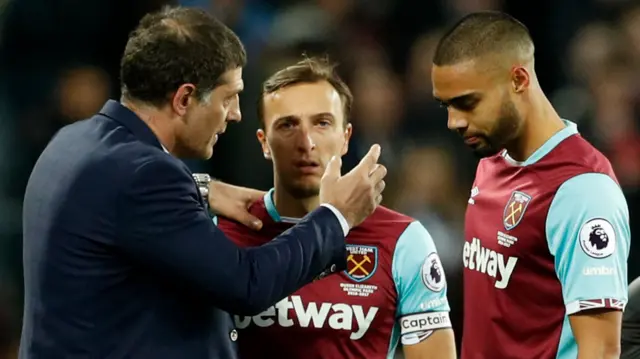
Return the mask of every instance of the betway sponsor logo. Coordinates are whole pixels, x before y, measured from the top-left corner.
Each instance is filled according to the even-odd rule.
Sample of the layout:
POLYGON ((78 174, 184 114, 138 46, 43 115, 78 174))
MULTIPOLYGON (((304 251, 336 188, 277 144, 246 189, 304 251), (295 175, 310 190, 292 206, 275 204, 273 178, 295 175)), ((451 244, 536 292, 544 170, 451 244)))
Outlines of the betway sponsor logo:
POLYGON ((336 304, 311 302, 305 305, 299 296, 292 296, 282 300, 258 315, 251 317, 245 317, 235 316, 235 324, 238 329, 245 329, 252 323, 259 327, 269 327, 277 324, 282 327, 291 327, 295 325, 304 328, 310 327, 321 328, 327 326, 333 329, 351 331, 350 339, 359 340, 365 335, 380 308, 371 307, 366 311, 361 305, 351 305, 340 303, 336 304), (293 310, 293 316, 289 316, 290 310, 293 310))
POLYGON ((483 247, 478 238, 473 238, 472 243, 465 242, 463 249, 463 263, 466 268, 486 274, 496 279, 495 287, 499 289, 503 289, 507 287, 511 276, 515 268, 518 258, 514 257, 506 257, 496 251, 483 247))

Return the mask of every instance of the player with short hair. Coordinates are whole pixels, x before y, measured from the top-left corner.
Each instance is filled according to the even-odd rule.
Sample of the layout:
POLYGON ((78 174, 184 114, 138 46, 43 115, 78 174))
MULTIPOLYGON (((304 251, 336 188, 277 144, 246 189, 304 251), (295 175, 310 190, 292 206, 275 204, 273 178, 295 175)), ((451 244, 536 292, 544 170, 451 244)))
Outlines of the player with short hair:
POLYGON ((243 89, 242 71, 247 57, 241 41, 230 29, 202 9, 171 7, 144 16, 128 39, 121 62, 121 101, 109 100, 95 117, 63 127, 49 142, 34 167, 26 187, 23 210, 23 237, 25 301, 19 358, 233 359, 237 357, 229 334, 234 328, 227 312, 256 314, 314 279, 322 272, 346 268, 345 235, 375 210, 384 187, 385 167, 377 164, 381 147, 375 145, 359 166, 343 177, 334 165, 322 180, 321 206, 267 247, 247 249, 232 243, 212 222, 204 203, 209 202, 213 209, 246 222, 246 206, 262 196, 249 189, 217 184, 206 176, 195 176, 179 158, 210 159, 218 137, 229 123, 241 121, 238 93, 243 89))
POLYGON ((464 325, 462 357, 467 358, 615 358, 619 355, 621 315, 627 299, 627 261, 630 239, 628 210, 625 199, 608 160, 579 134, 575 124, 560 118, 541 89, 534 70, 534 44, 525 26, 507 14, 495 12, 480 12, 466 16, 444 35, 435 52, 432 73, 434 95, 448 110, 448 127, 461 135, 467 145, 483 158, 478 167, 465 218, 464 271, 464 325))
MULTIPOLYGON (((243 359, 274 358, 308 359, 321 358, 356 358, 379 359, 393 357, 398 343, 402 342, 406 359, 429 358, 447 359, 456 357, 454 340, 449 319, 445 276, 433 241, 426 229, 417 220, 383 207, 378 207, 370 218, 351 230, 347 238, 347 269, 313 282, 257 316, 235 316, 239 352, 243 359)), ((349 87, 335 74, 334 65, 325 60, 310 58, 279 71, 265 82, 259 105, 260 128, 257 133, 265 158, 274 162, 274 188, 249 210, 264 222, 262 230, 256 232, 224 218, 219 218, 219 226, 228 236, 241 245, 256 246, 269 242, 275 234, 285 231, 318 206, 319 184, 325 167, 332 157, 346 155, 352 130, 348 117, 353 99, 349 87)))

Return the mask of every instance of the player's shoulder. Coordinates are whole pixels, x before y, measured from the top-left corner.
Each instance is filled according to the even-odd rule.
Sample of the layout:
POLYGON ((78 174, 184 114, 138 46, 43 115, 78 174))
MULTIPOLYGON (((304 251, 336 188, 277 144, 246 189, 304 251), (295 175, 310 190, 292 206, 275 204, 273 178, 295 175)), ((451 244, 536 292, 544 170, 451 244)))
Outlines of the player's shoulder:
POLYGON ((609 161, 604 155, 580 135, 577 134, 568 138, 558 145, 557 149, 544 158, 536 169, 539 176, 544 177, 544 182, 557 196, 562 193, 584 200, 589 200, 602 196, 613 196, 620 197, 622 194, 617 178, 609 161))
POLYGON ((387 207, 381 205, 376 208, 372 214, 368 219, 371 219, 379 221, 384 221, 404 223, 410 223, 416 220, 415 219, 407 215, 391 209, 387 207))
POLYGON ((216 217, 216 223, 218 228, 222 230, 231 240, 240 245, 249 246, 256 246, 264 244, 280 234, 286 229, 283 224, 274 222, 269 215, 264 202, 263 197, 250 205, 248 209, 249 213, 262 221, 263 225, 261 229, 257 231, 229 218, 223 217, 216 217))
MULTIPOLYGON (((263 221, 263 228, 268 228, 272 221, 267 221, 268 214, 264 200, 264 198, 260 198, 252 203, 248 208, 249 213, 262 221, 263 221)), ((217 221, 218 227, 224 230, 231 230, 238 231, 243 233, 248 232, 246 233, 255 232, 255 231, 240 223, 226 217, 218 216, 217 221)))
POLYGON ((579 174, 592 172, 613 175, 612 165, 603 153, 596 148, 579 134, 574 134, 558 144, 557 147, 541 160, 540 164, 547 168, 563 173, 570 177, 579 174))
POLYGON ((383 206, 378 206, 370 216, 361 224, 353 229, 350 233, 349 238, 355 241, 363 240, 368 241, 375 241, 393 248, 407 230, 415 223, 422 227, 415 219, 405 214, 393 210, 383 206))
POLYGON ((372 229, 381 230, 386 228, 393 232, 402 231, 410 224, 415 221, 415 219, 402 213, 395 211, 384 206, 378 206, 374 211, 359 227, 365 229, 372 229))

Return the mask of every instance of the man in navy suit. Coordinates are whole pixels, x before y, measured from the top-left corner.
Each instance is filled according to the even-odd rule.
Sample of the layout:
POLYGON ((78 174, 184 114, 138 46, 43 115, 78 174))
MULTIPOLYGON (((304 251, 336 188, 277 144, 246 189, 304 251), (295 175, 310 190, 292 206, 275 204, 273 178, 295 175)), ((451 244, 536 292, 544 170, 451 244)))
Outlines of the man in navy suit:
MULTIPOLYGON (((205 208, 206 202, 186 166, 175 157, 208 159, 217 138, 230 122, 240 121, 238 94, 243 88, 242 69, 246 61, 243 46, 233 32, 204 12, 194 9, 172 8, 145 17, 129 39, 121 63, 122 98, 120 102, 108 101, 97 116, 62 128, 45 149, 31 173, 24 200, 24 262, 26 297, 20 359, 59 358, 154 358, 235 358, 232 342, 236 337, 225 311, 248 315, 256 314, 323 274, 344 270, 346 263, 345 234, 365 219, 380 201, 387 169, 376 164, 380 149, 377 145, 355 170, 341 177, 339 159, 332 161, 323 175, 320 198, 323 204, 296 226, 265 246, 252 249, 239 249, 216 228, 205 208)), ((211 183, 210 191, 222 188, 231 194, 229 202, 242 203, 249 191, 211 183)), ((218 209, 232 210, 233 206, 219 205, 218 209)))

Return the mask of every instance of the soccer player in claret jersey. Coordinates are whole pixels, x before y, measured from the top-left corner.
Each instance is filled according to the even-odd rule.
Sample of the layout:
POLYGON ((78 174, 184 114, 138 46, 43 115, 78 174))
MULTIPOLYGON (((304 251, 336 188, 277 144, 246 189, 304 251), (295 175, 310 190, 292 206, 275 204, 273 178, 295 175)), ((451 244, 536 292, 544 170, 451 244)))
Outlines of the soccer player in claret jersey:
POLYGON ((448 127, 460 133, 467 145, 483 158, 478 167, 465 218, 464 271, 464 317, 462 358, 537 358, 616 358, 619 354, 621 315, 627 299, 627 265, 630 237, 627 204, 608 160, 579 135, 576 124, 560 118, 542 91, 534 70, 534 45, 526 27, 506 14, 494 12, 468 14, 444 35, 436 49, 432 74, 434 96, 448 109, 448 127))
MULTIPOLYGON (((400 341, 407 359, 428 358, 448 359, 456 357, 454 341, 449 319, 445 276, 433 241, 426 229, 415 219, 379 206, 372 215, 359 226, 352 229, 347 237, 348 267, 343 272, 320 276, 318 280, 285 298, 259 315, 251 317, 235 316, 240 357, 244 359, 283 358, 296 359, 353 358, 380 359, 392 357, 400 341)), ((220 217, 218 226, 233 240, 242 245, 255 246, 267 243, 277 234, 285 231, 318 205, 319 184, 326 165, 333 156, 341 157, 347 152, 352 126, 346 122, 353 98, 349 89, 334 72, 333 65, 324 60, 311 58, 302 61, 276 73, 265 82, 258 110, 262 127, 257 133, 265 158, 274 162, 274 189, 250 208, 251 212, 263 221, 263 227, 258 233, 220 217)))

